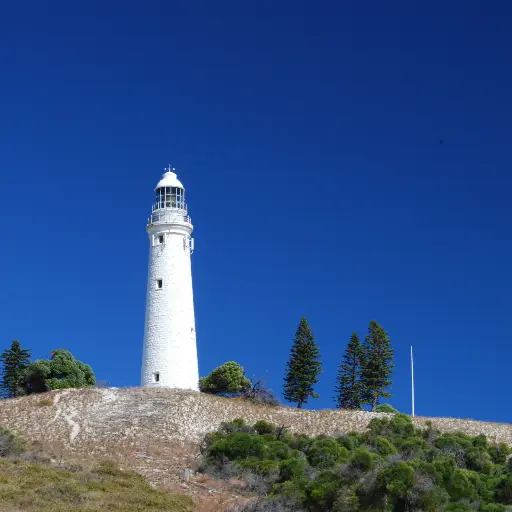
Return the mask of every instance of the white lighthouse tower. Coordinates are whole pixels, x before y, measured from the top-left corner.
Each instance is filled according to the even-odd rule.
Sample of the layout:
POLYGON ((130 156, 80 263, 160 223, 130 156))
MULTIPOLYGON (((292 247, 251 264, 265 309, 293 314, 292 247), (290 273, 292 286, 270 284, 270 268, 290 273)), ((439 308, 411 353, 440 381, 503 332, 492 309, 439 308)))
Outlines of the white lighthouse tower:
POLYGON ((184 187, 175 174, 174 169, 169 166, 156 188, 156 200, 152 208, 152 214, 148 221, 147 229, 150 244, 142 369, 141 386, 198 390, 198 368, 191 268, 191 254, 194 248, 194 241, 191 237, 193 227, 187 211, 184 187))

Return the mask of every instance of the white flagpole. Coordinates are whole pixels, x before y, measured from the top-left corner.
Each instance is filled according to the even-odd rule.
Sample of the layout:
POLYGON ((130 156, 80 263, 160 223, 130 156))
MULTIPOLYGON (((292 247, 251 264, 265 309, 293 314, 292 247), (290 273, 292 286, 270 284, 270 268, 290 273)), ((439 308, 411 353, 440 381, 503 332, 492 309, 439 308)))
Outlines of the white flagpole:
POLYGON ((414 385, 414 372, 413 353, 413 349, 411 345, 411 375, 412 395, 412 417, 416 416, 415 415, 415 404, 414 385))

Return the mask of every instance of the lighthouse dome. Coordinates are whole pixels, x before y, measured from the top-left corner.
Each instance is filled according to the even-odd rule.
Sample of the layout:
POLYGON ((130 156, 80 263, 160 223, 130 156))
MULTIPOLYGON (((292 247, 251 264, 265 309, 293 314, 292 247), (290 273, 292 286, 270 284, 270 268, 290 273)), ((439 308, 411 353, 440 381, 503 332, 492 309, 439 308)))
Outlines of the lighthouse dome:
POLYGON ((156 196, 154 205, 153 206, 153 211, 164 209, 176 209, 186 211, 187 209, 185 201, 185 191, 183 185, 178 179, 174 169, 169 166, 169 167, 160 180, 155 189, 156 196))
POLYGON ((163 187, 175 187, 183 189, 183 185, 178 179, 176 173, 171 171, 166 171, 163 175, 161 179, 157 185, 155 189, 156 190, 163 187))

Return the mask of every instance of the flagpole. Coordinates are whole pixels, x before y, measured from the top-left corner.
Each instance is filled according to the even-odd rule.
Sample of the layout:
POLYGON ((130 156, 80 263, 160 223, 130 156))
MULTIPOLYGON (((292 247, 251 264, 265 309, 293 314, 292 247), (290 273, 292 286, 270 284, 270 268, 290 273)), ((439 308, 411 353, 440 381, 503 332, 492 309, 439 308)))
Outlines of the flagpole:
POLYGON ((411 376, 412 396, 412 417, 416 416, 415 415, 415 404, 414 385, 414 370, 413 353, 413 349, 411 345, 411 376))

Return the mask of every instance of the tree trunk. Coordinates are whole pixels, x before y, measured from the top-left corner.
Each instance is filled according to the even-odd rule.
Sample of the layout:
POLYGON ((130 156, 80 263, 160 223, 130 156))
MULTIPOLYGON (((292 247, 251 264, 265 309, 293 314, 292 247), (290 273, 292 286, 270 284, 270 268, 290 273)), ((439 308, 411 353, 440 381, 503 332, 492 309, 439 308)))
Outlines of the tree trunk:
POLYGON ((302 407, 302 402, 298 402, 297 408, 301 409, 302 407))

